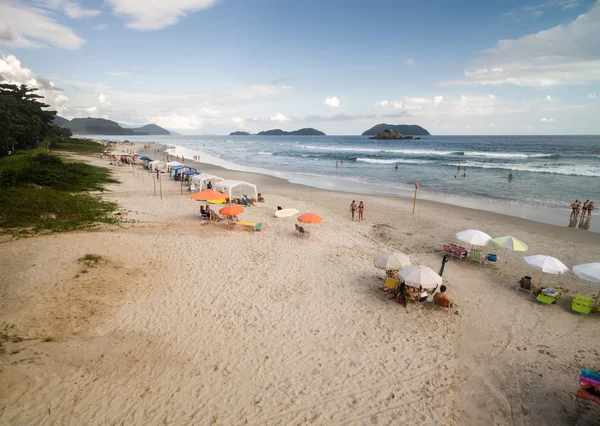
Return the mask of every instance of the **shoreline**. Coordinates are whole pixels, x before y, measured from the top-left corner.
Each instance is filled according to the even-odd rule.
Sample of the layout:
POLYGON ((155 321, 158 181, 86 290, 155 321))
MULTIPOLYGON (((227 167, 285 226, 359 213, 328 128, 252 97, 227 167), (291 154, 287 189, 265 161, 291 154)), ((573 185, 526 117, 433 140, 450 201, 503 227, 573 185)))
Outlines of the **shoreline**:
MULTIPOLYGON (((184 164, 196 166, 200 171, 231 179, 246 181, 253 183, 257 180, 275 186, 288 184, 300 187, 307 191, 326 191, 335 193, 340 196, 374 199, 378 197, 387 201, 397 200, 402 206, 412 208, 412 194, 408 192, 404 195, 386 193, 368 192, 369 185, 363 184, 364 192, 356 191, 351 188, 337 185, 335 181, 340 181, 344 179, 332 179, 334 182, 317 186, 312 182, 308 183, 293 173, 291 177, 279 172, 272 172, 276 175, 263 173, 264 169, 240 166, 234 163, 211 156, 198 150, 195 155, 200 155, 201 160, 208 157, 212 162, 195 161, 187 157, 184 164), (252 178, 245 178, 248 174, 252 178), (272 183, 268 179, 273 179, 272 183)), ((444 211, 452 215, 476 215, 478 220, 484 221, 489 219, 500 220, 517 220, 522 224, 533 223, 563 230, 562 234, 566 239, 578 234, 589 234, 593 237, 600 232, 600 220, 592 218, 591 225, 589 231, 578 228, 571 228, 567 226, 569 221, 568 210, 553 209, 549 216, 544 216, 548 221, 540 220, 539 212, 541 208, 525 205, 520 215, 510 213, 518 213, 517 208, 507 203, 493 203, 499 207, 508 207, 510 212, 502 212, 484 209, 482 204, 489 204, 489 201, 475 202, 470 202, 464 197, 455 197, 456 203, 433 200, 425 193, 419 192, 417 197, 416 214, 422 209, 430 211, 444 211), (564 214, 564 226, 559 219, 559 213, 561 221, 564 214)), ((138 151, 150 157, 157 154, 153 149, 158 149, 162 152, 167 150, 168 145, 154 142, 151 149, 138 151)))

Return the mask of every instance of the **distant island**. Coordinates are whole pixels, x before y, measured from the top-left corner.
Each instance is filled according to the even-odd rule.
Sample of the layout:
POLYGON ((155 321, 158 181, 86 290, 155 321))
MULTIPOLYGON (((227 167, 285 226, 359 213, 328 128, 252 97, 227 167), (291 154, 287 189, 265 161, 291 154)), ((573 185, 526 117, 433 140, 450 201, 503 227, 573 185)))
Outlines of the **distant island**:
MULTIPOLYGON (((395 132, 389 129, 382 130, 384 131, 378 133, 374 136, 369 137, 369 139, 380 140, 412 140, 414 136, 405 136, 398 132, 395 132)), ((421 138, 417 137, 413 139, 419 139, 421 138)))
POLYGON ((104 135, 114 136, 115 135, 171 135, 171 132, 155 124, 150 124, 137 128, 126 128, 113 121, 99 118, 75 118, 70 120, 57 116, 54 121, 54 125, 60 127, 67 128, 71 130, 73 134, 104 135))
MULTIPOLYGON (((326 136, 326 134, 320 131, 313 128, 305 128, 289 132, 278 129, 274 129, 260 132, 255 135, 263 136, 285 136, 289 135, 296 136, 326 136)), ((233 136, 236 135, 251 135, 247 132, 239 132, 234 132, 229 134, 233 136)))
MULTIPOLYGON (((375 126, 362 133, 363 136, 377 136, 378 134, 387 130, 395 134, 399 134, 403 137, 405 137, 401 135, 412 136, 427 136, 431 134, 428 131, 420 126, 416 125, 392 125, 383 123, 375 126)), ((400 139, 402 138, 396 137, 389 137, 385 139, 400 139)), ((389 133, 385 135, 385 136, 389 136, 389 133)))

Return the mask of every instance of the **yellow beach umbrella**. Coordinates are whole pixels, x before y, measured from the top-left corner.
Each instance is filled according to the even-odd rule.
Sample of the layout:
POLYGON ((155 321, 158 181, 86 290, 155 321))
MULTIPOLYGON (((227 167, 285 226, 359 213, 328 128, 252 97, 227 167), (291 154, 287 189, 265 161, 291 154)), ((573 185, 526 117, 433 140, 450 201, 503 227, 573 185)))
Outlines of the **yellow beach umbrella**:
POLYGON ((516 238, 511 236, 502 236, 491 239, 494 243, 502 247, 515 251, 528 251, 528 246, 524 243, 516 238))

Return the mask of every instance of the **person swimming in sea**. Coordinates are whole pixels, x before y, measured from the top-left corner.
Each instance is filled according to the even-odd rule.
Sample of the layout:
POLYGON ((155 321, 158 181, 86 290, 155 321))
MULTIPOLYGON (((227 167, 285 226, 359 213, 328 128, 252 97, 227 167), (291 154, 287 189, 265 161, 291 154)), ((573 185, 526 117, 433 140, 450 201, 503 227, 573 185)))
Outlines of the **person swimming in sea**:
POLYGON ((396 169, 394 170, 398 170, 398 164, 397 162, 394 168, 396 169))

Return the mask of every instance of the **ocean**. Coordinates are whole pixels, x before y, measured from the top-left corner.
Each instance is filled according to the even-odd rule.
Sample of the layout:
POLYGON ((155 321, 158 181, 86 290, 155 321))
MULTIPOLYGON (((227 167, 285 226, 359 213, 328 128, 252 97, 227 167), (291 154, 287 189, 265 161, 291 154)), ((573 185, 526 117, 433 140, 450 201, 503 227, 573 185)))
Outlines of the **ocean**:
MULTIPOLYGON (((328 189, 408 196, 412 196, 415 182, 419 184, 419 197, 449 203, 519 216, 543 222, 567 226, 570 204, 575 200, 594 200, 596 207, 596 214, 600 213, 600 136, 425 136, 418 140, 396 141, 370 140, 365 136, 124 136, 109 138, 113 140, 153 141, 175 146, 170 152, 190 158, 199 154, 201 161, 217 164, 231 169, 251 171, 282 177, 291 181, 328 189), (514 176, 509 182, 509 173, 514 176)), ((592 219, 590 230, 600 231, 600 219, 592 219)), ((99 135, 96 139, 108 139, 99 135)))

